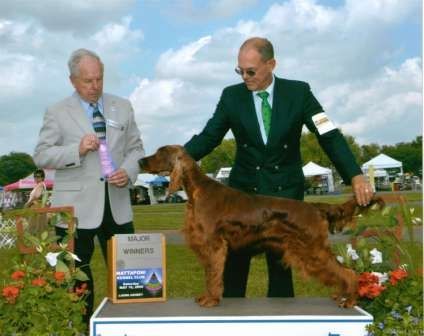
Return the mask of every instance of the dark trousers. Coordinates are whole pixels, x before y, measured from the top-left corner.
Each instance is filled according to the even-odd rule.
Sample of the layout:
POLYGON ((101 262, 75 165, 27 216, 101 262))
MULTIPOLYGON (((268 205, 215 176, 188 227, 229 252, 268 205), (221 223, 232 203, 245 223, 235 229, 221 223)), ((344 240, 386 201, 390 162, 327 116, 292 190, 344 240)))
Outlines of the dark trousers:
MULTIPOLYGON (((224 297, 245 297, 247 285, 248 275, 250 267, 251 257, 258 253, 247 249, 237 251, 229 250, 228 253, 224 270, 224 297)), ((294 297, 294 293, 291 269, 282 265, 282 256, 269 251, 265 252, 268 270, 268 288, 267 297, 294 297)))
MULTIPOLYGON (((74 253, 78 256, 81 261, 76 263, 76 266, 80 268, 87 275, 89 279, 86 283, 90 294, 86 297, 87 307, 86 313, 84 316, 84 321, 88 324, 93 311, 94 303, 94 288, 93 277, 90 266, 90 262, 94 251, 95 246, 94 239, 96 235, 98 238, 103 256, 107 265, 107 241, 115 234, 129 234, 134 233, 134 227, 132 222, 119 225, 114 221, 111 211, 107 185, 106 183, 105 192, 105 204, 103 217, 100 227, 93 229, 77 229, 76 232, 74 244, 74 253)), ((62 228, 56 227, 56 234, 62 238, 67 234, 67 230, 62 228)), ((81 281, 75 285, 77 286, 81 285, 81 281)))

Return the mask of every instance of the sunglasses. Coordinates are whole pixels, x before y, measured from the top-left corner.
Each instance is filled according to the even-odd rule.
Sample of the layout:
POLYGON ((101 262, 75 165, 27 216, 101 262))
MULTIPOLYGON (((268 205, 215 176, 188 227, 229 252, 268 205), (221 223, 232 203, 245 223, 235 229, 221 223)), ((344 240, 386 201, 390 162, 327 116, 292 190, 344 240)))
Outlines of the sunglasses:
POLYGON ((248 77, 254 77, 256 74, 256 70, 249 69, 245 70, 239 67, 236 67, 235 70, 236 73, 241 76, 244 76, 245 73, 248 77))

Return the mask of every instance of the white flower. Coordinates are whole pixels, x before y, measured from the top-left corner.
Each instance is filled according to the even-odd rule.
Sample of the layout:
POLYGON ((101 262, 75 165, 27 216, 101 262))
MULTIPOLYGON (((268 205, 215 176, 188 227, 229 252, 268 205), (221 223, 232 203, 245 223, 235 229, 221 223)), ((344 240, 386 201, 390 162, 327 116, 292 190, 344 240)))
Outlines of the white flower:
POLYGON ((380 285, 388 280, 388 274, 386 273, 374 272, 370 273, 378 277, 379 285, 380 285))
POLYGON ((75 260, 81 262, 81 261, 78 256, 70 252, 67 253, 75 260))
POLYGON ((403 264, 398 267, 405 271, 407 271, 408 265, 407 264, 403 264))
POLYGON ((36 247, 36 251, 40 253, 42 253, 43 249, 41 245, 37 245, 36 247))
POLYGON ((382 253, 375 248, 374 248, 370 251, 371 259, 371 263, 374 264, 382 263, 382 253))
POLYGON ((360 258, 359 257, 355 249, 353 249, 351 244, 347 244, 346 247, 347 245, 347 255, 351 257, 352 260, 356 260, 360 258))
POLYGON ((422 221, 421 218, 417 217, 415 217, 412 219, 412 223, 416 225, 421 224, 422 221))
POLYGON ((414 212, 415 210, 415 208, 411 208, 409 209, 410 211, 411 216, 414 212))
POLYGON ((45 257, 48 263, 53 267, 55 267, 57 263, 57 259, 58 255, 62 252, 55 253, 51 252, 49 252, 45 257))
POLYGON ((344 261, 344 258, 341 256, 337 256, 336 258, 342 265, 344 261))

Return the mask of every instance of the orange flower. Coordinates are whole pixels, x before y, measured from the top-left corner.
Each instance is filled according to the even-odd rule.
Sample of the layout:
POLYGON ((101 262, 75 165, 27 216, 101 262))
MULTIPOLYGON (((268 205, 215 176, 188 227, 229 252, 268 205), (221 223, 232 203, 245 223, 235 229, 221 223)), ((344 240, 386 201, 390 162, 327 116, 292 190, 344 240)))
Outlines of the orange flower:
POLYGON ((8 286, 3 288, 2 294, 6 299, 9 303, 15 303, 17 297, 18 297, 20 290, 18 287, 12 286, 8 286))
POLYGON ((392 285, 396 285, 398 281, 402 280, 403 278, 407 277, 408 273, 403 269, 400 268, 396 270, 391 272, 390 275, 390 282, 392 285))
POLYGON ((65 278, 65 273, 63 272, 55 272, 54 275, 55 280, 58 282, 62 282, 65 278))
POLYGON ((43 287, 42 286, 46 285, 46 283, 45 279, 44 279, 40 277, 37 278, 32 280, 32 285, 37 286, 43 287))
POLYGON ((25 272, 21 271, 22 270, 18 270, 14 272, 13 272, 11 276, 12 279, 14 280, 18 280, 22 279, 25 275, 25 272))

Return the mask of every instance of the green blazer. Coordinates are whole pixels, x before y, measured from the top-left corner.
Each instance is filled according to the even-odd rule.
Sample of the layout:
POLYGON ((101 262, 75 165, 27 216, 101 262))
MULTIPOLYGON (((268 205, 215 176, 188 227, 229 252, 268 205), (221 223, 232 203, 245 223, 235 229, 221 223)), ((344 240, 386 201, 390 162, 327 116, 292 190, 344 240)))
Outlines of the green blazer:
POLYGON ((304 82, 284 79, 275 77, 272 112, 271 127, 267 143, 263 143, 255 110, 252 93, 243 83, 227 87, 223 91, 215 112, 201 133, 192 137, 185 145, 186 150, 195 160, 199 160, 219 145, 230 128, 235 138, 237 148, 235 162, 229 177, 229 185, 245 192, 298 199, 303 199, 304 191, 304 178, 300 150, 300 140, 303 124, 316 135, 320 144, 335 166, 346 184, 350 184, 352 177, 362 173, 345 139, 339 130, 335 129, 320 135, 312 119, 313 115, 323 112, 322 107, 313 95, 308 84, 304 82))

